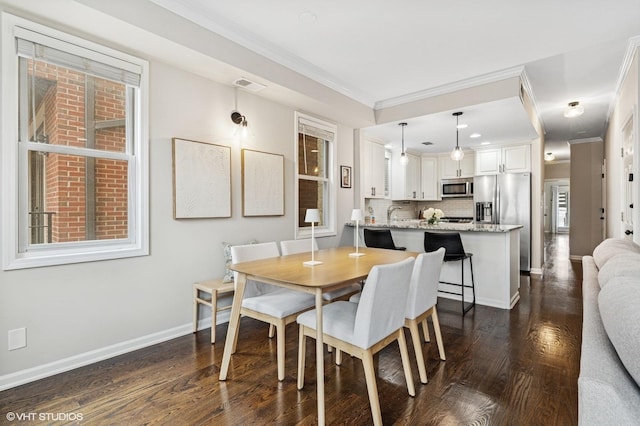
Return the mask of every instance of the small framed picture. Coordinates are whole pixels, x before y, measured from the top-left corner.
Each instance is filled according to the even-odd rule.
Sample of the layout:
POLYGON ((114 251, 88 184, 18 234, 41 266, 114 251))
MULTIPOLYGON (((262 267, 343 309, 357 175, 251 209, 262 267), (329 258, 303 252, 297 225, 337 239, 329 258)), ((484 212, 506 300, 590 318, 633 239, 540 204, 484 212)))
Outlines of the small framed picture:
POLYGON ((351 170, 351 166, 340 166, 340 184, 341 188, 351 188, 352 186, 351 180, 352 180, 351 170))

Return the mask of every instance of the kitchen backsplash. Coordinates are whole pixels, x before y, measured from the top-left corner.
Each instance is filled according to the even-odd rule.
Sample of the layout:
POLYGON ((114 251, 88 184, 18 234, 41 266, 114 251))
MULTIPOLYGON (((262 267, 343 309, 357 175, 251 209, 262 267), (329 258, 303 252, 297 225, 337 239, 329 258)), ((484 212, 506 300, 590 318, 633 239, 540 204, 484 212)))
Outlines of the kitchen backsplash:
POLYGON ((474 208, 473 199, 469 198, 451 198, 440 201, 393 201, 386 199, 365 199, 365 216, 370 216, 369 207, 372 207, 377 222, 386 224, 388 207, 393 204, 401 207, 401 209, 394 210, 393 214, 399 219, 417 219, 419 210, 431 207, 440 209, 444 212, 445 216, 452 217, 474 217, 474 208))

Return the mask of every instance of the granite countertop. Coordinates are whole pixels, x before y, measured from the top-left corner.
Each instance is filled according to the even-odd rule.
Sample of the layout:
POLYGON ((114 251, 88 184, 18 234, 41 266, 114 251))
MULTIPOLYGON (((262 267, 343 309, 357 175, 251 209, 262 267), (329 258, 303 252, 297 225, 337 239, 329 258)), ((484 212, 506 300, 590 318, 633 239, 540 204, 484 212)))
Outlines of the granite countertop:
MULTIPOLYGON (((426 220, 410 219, 408 220, 402 220, 394 221, 390 224, 385 223, 367 224, 360 224, 361 227, 374 228, 406 229, 427 230, 457 231, 480 232, 508 232, 512 230, 522 228, 522 225, 504 225, 484 224, 462 223, 454 223, 442 222, 432 225, 427 224, 426 220)), ((347 222, 346 226, 355 227, 355 222, 347 222)))

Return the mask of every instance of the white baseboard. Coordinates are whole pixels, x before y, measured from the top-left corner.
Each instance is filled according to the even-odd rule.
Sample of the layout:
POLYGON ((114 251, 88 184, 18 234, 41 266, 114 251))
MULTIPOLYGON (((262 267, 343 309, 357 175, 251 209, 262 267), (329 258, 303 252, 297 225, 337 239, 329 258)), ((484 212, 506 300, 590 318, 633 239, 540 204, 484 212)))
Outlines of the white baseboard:
POLYGON ((538 275, 542 276, 543 274, 543 269, 541 268, 530 268, 530 275, 538 275))
MULTIPOLYGON (((0 392, 14 387, 78 368, 120 355, 189 334, 193 332, 193 324, 189 323, 181 326, 137 338, 73 356, 49 363, 2 376, 0 376, 0 392)), ((229 321, 230 310, 218 312, 217 324, 221 324, 229 321)), ((198 321, 198 330, 211 327, 211 316, 198 321)))
POLYGON ((583 256, 581 255, 570 255, 569 258, 572 261, 582 261, 583 256))
POLYGON ((49 363, 5 375, 0 377, 0 391, 8 389, 44 378, 48 377, 107 359, 179 337, 193 332, 193 325, 190 323, 181 326, 148 335, 73 356, 49 363))

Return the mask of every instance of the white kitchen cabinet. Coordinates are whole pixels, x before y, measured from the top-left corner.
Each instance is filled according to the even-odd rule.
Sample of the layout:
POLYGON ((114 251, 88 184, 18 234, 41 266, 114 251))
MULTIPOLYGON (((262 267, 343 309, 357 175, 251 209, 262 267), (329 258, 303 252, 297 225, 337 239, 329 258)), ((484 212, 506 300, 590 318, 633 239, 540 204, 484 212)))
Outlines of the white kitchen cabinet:
POLYGON ((362 141, 362 184, 363 198, 385 198, 385 173, 386 165, 384 145, 367 140, 362 141))
POLYGON ((392 154, 392 185, 391 198, 394 200, 409 200, 420 199, 421 194, 420 157, 412 154, 406 153, 409 162, 405 165, 400 164, 400 152, 395 150, 392 154))
POLYGON ((452 160, 449 154, 440 156, 440 179, 448 179, 468 177, 473 177, 475 173, 475 155, 471 152, 465 152, 464 158, 460 161, 452 160))
POLYGON ((508 146, 500 148, 495 148, 483 150, 478 150, 475 155, 475 175, 490 175, 502 173, 509 173, 530 172, 530 145, 523 145, 521 146, 508 146))
POLYGON ((440 200, 439 187, 439 178, 438 157, 421 157, 421 200, 440 200))

